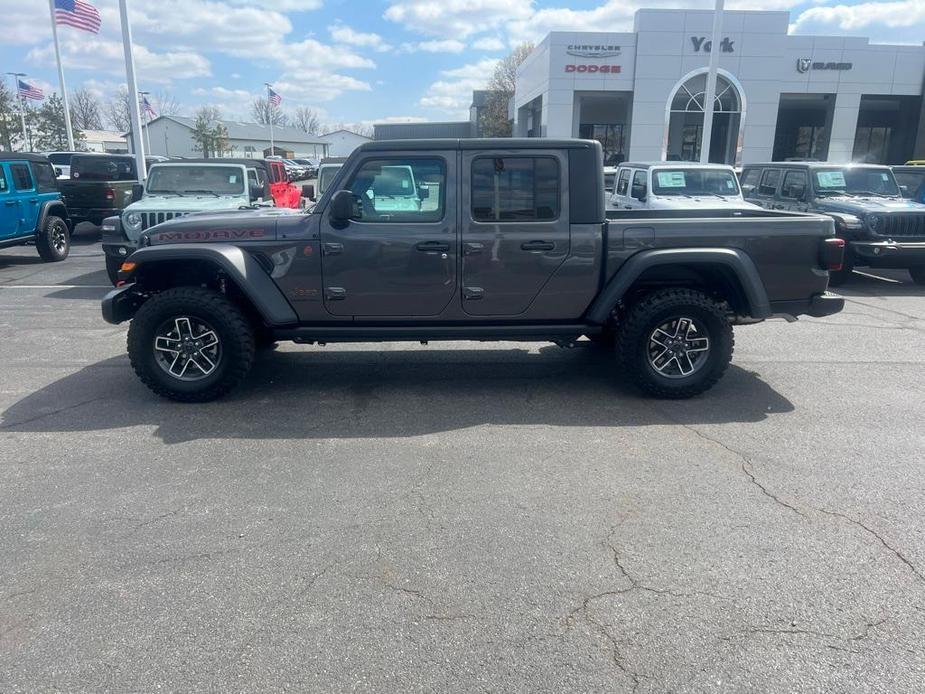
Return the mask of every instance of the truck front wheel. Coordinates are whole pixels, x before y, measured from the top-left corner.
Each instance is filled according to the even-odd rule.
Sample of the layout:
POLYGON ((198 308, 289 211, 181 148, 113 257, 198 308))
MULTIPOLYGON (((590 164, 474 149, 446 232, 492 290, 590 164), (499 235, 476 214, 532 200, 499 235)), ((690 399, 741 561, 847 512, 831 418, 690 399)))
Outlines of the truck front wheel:
POLYGON ((702 292, 681 288, 659 290, 647 295, 630 307, 618 330, 616 341, 617 359, 624 372, 643 391, 660 398, 688 398, 707 391, 721 378, 731 361, 734 344, 733 330, 723 306, 702 292))
POLYGON ((36 247, 41 258, 45 262, 56 262, 64 260, 68 255, 70 247, 70 236, 67 225, 63 219, 53 215, 48 215, 36 238, 36 247))
POLYGON ((214 290, 195 287, 180 287, 158 293, 141 306, 130 325, 127 343, 131 364, 141 381, 158 395, 181 402, 203 402, 219 398, 241 382, 252 366, 255 351, 253 330, 242 311, 224 295, 214 290))

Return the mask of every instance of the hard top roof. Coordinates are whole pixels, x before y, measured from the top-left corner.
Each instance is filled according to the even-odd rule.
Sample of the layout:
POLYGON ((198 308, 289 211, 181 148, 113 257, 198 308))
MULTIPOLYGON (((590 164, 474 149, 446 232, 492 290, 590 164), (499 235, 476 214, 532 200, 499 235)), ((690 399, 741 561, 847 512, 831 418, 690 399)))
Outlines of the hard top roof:
POLYGON ((377 140, 361 144, 356 149, 361 151, 434 150, 448 149, 469 150, 489 149, 494 150, 543 149, 587 149, 598 145, 597 141, 576 139, 516 138, 428 138, 426 139, 409 139, 377 140))
POLYGON ((857 162, 842 163, 818 161, 790 161, 786 162, 751 163, 743 166, 743 168, 767 167, 768 168, 796 168, 801 169, 814 168, 856 168, 861 167, 882 169, 887 170, 891 168, 886 165, 857 162))
POLYGON ((242 165, 246 167, 261 168, 266 168, 266 162, 262 159, 234 158, 191 158, 189 159, 182 159, 152 162, 151 166, 158 165, 187 165, 191 164, 198 165, 204 164, 217 165, 242 165))
POLYGON ((29 161, 50 163, 46 156, 34 153, 24 152, 0 152, 0 161, 29 161))
POLYGON ((730 170, 732 165, 712 163, 705 163, 686 161, 656 161, 654 162, 624 162, 619 165, 621 167, 629 167, 643 169, 647 169, 655 167, 663 168, 705 168, 721 170, 730 170))

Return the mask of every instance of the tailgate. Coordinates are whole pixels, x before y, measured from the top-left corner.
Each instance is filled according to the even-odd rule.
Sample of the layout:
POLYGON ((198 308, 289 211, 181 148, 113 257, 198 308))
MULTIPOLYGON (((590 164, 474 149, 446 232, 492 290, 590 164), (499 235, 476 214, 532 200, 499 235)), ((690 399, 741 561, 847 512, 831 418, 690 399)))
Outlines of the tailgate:
POLYGON ((112 189, 107 182, 91 181, 76 181, 71 179, 59 181, 59 188, 66 206, 74 208, 103 208, 112 206, 112 198, 107 198, 107 191, 112 189))

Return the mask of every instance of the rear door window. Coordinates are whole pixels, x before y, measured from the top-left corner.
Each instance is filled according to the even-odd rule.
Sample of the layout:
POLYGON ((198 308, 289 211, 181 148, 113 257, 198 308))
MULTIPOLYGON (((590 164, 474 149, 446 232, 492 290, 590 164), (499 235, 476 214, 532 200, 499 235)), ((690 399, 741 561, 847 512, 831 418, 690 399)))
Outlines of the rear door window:
POLYGON ((807 176, 805 171, 789 171, 785 174, 781 188, 781 197, 793 200, 800 200, 804 198, 807 184, 807 176))
POLYGON ((752 168, 744 170, 740 183, 743 195, 746 196, 755 193, 760 177, 762 169, 758 168, 752 168))
POLYGON ((647 172, 644 170, 636 170, 633 177, 632 183, 631 196, 637 199, 640 199, 646 195, 647 189, 647 172))
POLYGON ((619 195, 624 196, 628 195, 629 183, 631 173, 631 169, 622 169, 619 174, 619 178, 617 183, 616 192, 619 195))
POLYGON ((0 164, 0 193, 4 193, 8 192, 9 188, 4 167, 0 164))
POLYGON ((758 189, 758 194, 760 195, 773 197, 776 193, 781 176, 781 169, 766 169, 762 175, 758 189))
POLYGON ((558 160, 547 156, 531 157, 481 157, 474 160, 471 168, 472 219, 479 222, 552 221, 559 217, 559 188, 560 174, 558 160))
POLYGON ((45 193, 58 191, 57 179, 53 168, 50 163, 40 162, 34 162, 32 165, 32 170, 36 180, 39 192, 45 193))
POLYGON ((15 163, 10 166, 14 187, 19 191, 29 191, 34 189, 31 173, 27 164, 15 163))

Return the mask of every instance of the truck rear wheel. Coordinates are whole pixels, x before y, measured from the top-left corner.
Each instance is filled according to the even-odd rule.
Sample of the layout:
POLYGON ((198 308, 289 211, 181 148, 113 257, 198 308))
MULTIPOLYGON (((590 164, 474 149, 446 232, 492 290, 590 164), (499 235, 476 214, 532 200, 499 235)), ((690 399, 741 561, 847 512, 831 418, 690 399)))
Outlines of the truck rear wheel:
POLYGON ((36 238, 36 246, 41 259, 45 262, 56 262, 64 260, 69 255, 70 243, 70 236, 67 225, 63 219, 49 214, 45 220, 36 238))
POLYGON ((222 396, 241 382, 253 364, 255 351, 253 330, 242 311, 222 294, 213 290, 195 287, 180 287, 158 293, 141 306, 130 325, 127 344, 131 364, 141 381, 159 396, 182 402, 205 402, 222 396))
POLYGON ((624 372, 643 391, 660 398, 688 398, 705 392, 721 378, 731 361, 734 344, 733 330, 723 306, 702 292, 688 289, 666 289, 653 292, 630 307, 618 331, 616 341, 617 359, 624 372))

